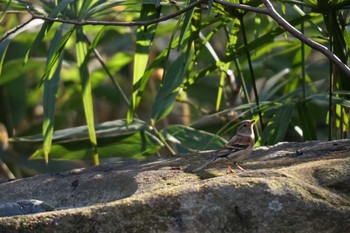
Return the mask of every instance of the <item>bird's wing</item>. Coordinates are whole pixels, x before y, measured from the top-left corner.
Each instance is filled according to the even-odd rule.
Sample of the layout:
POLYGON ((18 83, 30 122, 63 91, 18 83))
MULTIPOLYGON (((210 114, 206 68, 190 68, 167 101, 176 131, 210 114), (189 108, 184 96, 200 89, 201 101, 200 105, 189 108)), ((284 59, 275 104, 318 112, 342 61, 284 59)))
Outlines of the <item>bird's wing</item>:
POLYGON ((250 141, 247 141, 247 138, 239 137, 240 136, 235 136, 221 148, 215 151, 215 153, 218 153, 227 151, 232 152, 241 150, 245 149, 250 146, 250 141))
POLYGON ((236 146, 225 146, 222 148, 216 151, 214 155, 217 158, 221 158, 226 157, 231 154, 237 152, 241 151, 250 146, 248 145, 238 145, 240 146, 234 145, 236 146))

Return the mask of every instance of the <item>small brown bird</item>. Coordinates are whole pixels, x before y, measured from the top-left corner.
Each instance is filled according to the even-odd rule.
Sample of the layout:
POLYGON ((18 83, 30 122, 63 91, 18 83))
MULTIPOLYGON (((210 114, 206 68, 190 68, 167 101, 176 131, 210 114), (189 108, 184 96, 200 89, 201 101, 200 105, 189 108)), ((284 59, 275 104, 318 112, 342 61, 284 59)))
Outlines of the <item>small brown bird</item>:
POLYGON ((255 142, 255 137, 253 127, 255 120, 246 120, 241 122, 238 128, 235 136, 221 148, 212 153, 212 157, 208 162, 196 169, 192 172, 197 172, 202 169, 209 165, 219 163, 225 163, 228 169, 228 173, 234 172, 229 163, 234 163, 240 170, 245 171, 245 170, 237 164, 250 155, 253 149, 255 142))

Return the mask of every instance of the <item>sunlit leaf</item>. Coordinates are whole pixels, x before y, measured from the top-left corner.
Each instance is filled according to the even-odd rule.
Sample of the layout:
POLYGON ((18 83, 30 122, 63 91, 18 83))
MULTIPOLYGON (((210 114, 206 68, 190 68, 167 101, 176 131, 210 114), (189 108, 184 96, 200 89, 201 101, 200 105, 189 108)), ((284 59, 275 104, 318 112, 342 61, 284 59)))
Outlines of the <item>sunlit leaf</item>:
POLYGON ((153 105, 152 104, 151 118, 154 123, 163 118, 170 112, 173 106, 176 97, 181 90, 180 86, 183 82, 188 60, 189 58, 185 56, 185 53, 182 53, 169 67, 166 71, 162 84, 155 98, 153 105))
POLYGON ((84 109, 85 116, 89 132, 90 141, 95 165, 99 165, 99 161, 97 149, 97 140, 95 132, 94 121, 94 114, 92 96, 92 90, 89 73, 87 65, 88 65, 88 59, 87 46, 84 37, 84 33, 82 28, 78 27, 76 31, 77 41, 76 45, 77 63, 79 67, 80 76, 82 88, 82 94, 84 109))
MULTIPOLYGON (((133 120, 134 112, 139 104, 141 99, 142 92, 144 87, 140 82, 147 82, 148 78, 149 77, 143 75, 147 66, 148 61, 149 57, 149 53, 156 30, 157 24, 152 24, 147 27, 141 26, 137 28, 136 43, 136 51, 134 57, 133 82, 133 91, 131 105, 128 112, 127 117, 128 122, 131 122, 133 120), (147 80, 141 80, 146 78, 147 80)), ((159 17, 161 8, 151 4, 143 4, 141 10, 140 19, 141 21, 154 19, 159 17)))
MULTIPOLYGON (((34 41, 31 47, 26 54, 25 58, 24 63, 27 63, 29 58, 31 55, 32 51, 33 51, 37 48, 44 38, 49 30, 51 29, 53 23, 51 22, 45 21, 42 26, 42 27, 34 41)), ((54 8, 52 10, 49 15, 49 17, 54 18, 64 9, 66 8, 68 4, 72 2, 74 0, 61 0, 63 1, 59 1, 58 5, 54 8)))
MULTIPOLYGON (((133 158, 138 159, 144 158, 144 156, 151 155, 155 153, 160 149, 160 145, 151 138, 147 133, 143 132, 138 132, 133 134, 123 135, 116 137, 111 136, 111 137, 98 138, 98 144, 97 148, 100 158, 121 157, 133 158)), ((78 139, 54 144, 53 143, 52 148, 50 155, 51 159, 73 160, 82 159, 91 159, 91 156, 94 152, 91 147, 90 140, 79 140, 78 139)), ((43 154, 43 150, 39 149, 31 156, 31 159, 37 159, 42 158, 43 154)))
MULTIPOLYGON (((191 9, 193 10, 190 10, 185 13, 184 22, 182 25, 180 34, 179 39, 179 47, 183 42, 185 38, 184 36, 186 32, 187 31, 188 31, 191 24, 191 20, 193 13, 195 10, 196 9, 191 9)), ((190 0, 188 3, 189 5, 196 1, 194 0, 190 0)))
POLYGON ((35 20, 28 22, 18 30, 14 32, 13 32, 5 38, 0 42, 0 77, 2 74, 2 70, 3 64, 7 49, 11 42, 16 36, 24 31, 30 30, 42 24, 43 24, 44 21, 42 20, 36 19, 38 20, 35 20))
MULTIPOLYGON (((102 123, 95 126, 98 144, 97 148, 101 158, 116 157, 143 158, 143 156, 155 153, 162 145, 156 137, 149 132, 150 128, 144 121, 136 120, 128 126, 126 120, 116 120, 102 123)), ((50 157, 52 159, 91 159, 91 154, 93 153, 89 136, 89 131, 87 126, 79 126, 55 131, 53 135, 53 144, 51 148, 50 157)), ((11 139, 14 144, 18 146, 27 147, 30 145, 34 149, 42 143, 43 139, 42 134, 11 139)), ((33 159, 43 158, 44 154, 42 149, 38 149, 31 157, 33 159)))
POLYGON ((43 59, 32 59, 25 65, 23 65, 23 60, 21 59, 13 59, 15 60, 8 61, 4 63, 3 70, 0 80, 0 85, 5 85, 17 79, 22 77, 26 74, 32 72, 30 71, 38 70, 43 71, 44 69, 45 63, 43 59))
POLYGON ((210 133, 181 125, 172 125, 163 129, 161 132, 169 143, 171 143, 176 146, 178 152, 183 153, 192 151, 217 149, 225 144, 225 140, 218 136, 210 133))
POLYGON ((304 140, 316 140, 317 138, 314 119, 313 118, 310 112, 308 104, 305 102, 301 102, 297 104, 297 108, 299 116, 299 122, 300 122, 304 140))
POLYGON ((268 123, 263 132, 261 137, 261 141, 258 143, 261 145, 271 145, 275 144, 284 140, 292 115, 295 105, 294 103, 287 103, 280 106, 279 106, 277 110, 274 114, 270 121, 268 123))
POLYGON ((54 129, 55 110, 56 102, 56 96, 58 89, 58 83, 60 79, 60 75, 63 58, 62 51, 67 41, 71 35, 73 30, 70 25, 62 24, 56 32, 51 44, 48 55, 47 59, 46 70, 47 75, 44 79, 44 94, 43 99, 44 115, 42 133, 44 137, 43 148, 44 157, 46 165, 48 162, 48 158, 51 148, 52 137, 54 129))

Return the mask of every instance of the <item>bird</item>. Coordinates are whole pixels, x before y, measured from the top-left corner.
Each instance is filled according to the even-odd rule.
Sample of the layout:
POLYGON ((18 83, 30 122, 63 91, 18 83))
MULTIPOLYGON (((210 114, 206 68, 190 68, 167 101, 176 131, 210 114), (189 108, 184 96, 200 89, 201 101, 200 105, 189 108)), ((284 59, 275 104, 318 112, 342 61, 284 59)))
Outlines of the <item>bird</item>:
POLYGON ((229 163, 234 163, 240 170, 245 171, 242 167, 237 164, 250 155, 253 149, 255 142, 255 137, 253 127, 255 120, 243 120, 240 124, 237 130, 236 135, 221 148, 211 153, 211 158, 203 165, 193 170, 193 172, 197 172, 201 170, 209 165, 219 163, 225 163, 228 169, 228 173, 233 173, 234 171, 229 163))

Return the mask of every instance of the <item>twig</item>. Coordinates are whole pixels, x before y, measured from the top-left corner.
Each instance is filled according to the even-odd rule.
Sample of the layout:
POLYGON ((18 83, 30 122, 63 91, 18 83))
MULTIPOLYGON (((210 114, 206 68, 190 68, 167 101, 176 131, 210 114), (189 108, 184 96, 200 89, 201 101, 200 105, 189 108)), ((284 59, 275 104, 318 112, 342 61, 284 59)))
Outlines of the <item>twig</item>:
MULTIPOLYGON (((345 64, 335 55, 326 47, 312 40, 304 35, 283 18, 279 14, 275 9, 269 0, 262 0, 262 1, 266 8, 261 8, 249 6, 250 5, 232 3, 221 0, 214 0, 215 3, 228 7, 236 9, 241 9, 247 11, 259 13, 267 15, 274 19, 278 24, 295 37, 309 46, 325 55, 331 62, 337 66, 350 78, 350 68, 345 64)), ((66 19, 56 18, 51 18, 47 16, 39 15, 34 14, 28 7, 28 11, 33 17, 28 21, 5 34, 5 35, 0 41, 0 43, 12 34, 16 32, 30 22, 35 19, 40 19, 51 22, 58 22, 76 25, 79 26, 87 25, 112 26, 143 26, 146 28, 150 25, 154 24, 171 19, 184 13, 204 3, 208 2, 208 0, 199 0, 180 10, 172 14, 155 19, 143 21, 122 22, 110 21, 97 21, 91 20, 79 21, 66 19)))
POLYGON ((32 21, 34 20, 33 16, 32 18, 25 22, 6 32, 0 40, 0 43, 4 41, 7 38, 14 34, 19 30, 26 26, 27 25, 32 21))
POLYGON ((314 41, 307 37, 294 27, 287 21, 281 16, 279 14, 275 9, 269 0, 262 0, 262 1, 266 8, 257 8, 242 4, 237 4, 220 0, 214 0, 214 2, 225 6, 234 8, 268 15, 273 19, 283 28, 298 39, 306 44, 312 48, 320 52, 326 56, 331 62, 337 66, 350 78, 350 68, 345 64, 335 55, 326 47, 314 41))
POLYGON ((345 64, 334 54, 326 47, 318 43, 303 35, 301 32, 291 25, 282 17, 279 14, 272 5, 270 1, 268 0, 261 0, 264 4, 268 11, 268 15, 272 18, 281 26, 294 36, 312 48, 322 53, 332 62, 337 66, 349 77, 350 77, 350 68, 345 64))
POLYGON ((243 4, 233 3, 221 0, 214 0, 214 2, 218 3, 218 4, 232 8, 239 9, 252 12, 264 14, 268 14, 268 10, 265 8, 260 8, 254 7, 247 5, 243 4))
POLYGON ((12 179, 15 179, 16 178, 12 172, 10 170, 6 164, 0 159, 0 172, 1 170, 4 176, 5 174, 6 178, 12 179))
POLYGON ((31 17, 38 19, 42 19, 51 22, 58 22, 76 25, 77 26, 89 25, 96 26, 143 26, 147 28, 150 25, 158 23, 164 21, 166 21, 180 15, 208 1, 206 0, 200 0, 172 14, 165 16, 160 17, 156 19, 141 21, 122 22, 114 21, 103 21, 87 20, 81 21, 65 19, 57 18, 51 18, 46 16, 38 15, 35 14, 28 9, 28 12, 33 16, 31 17))

